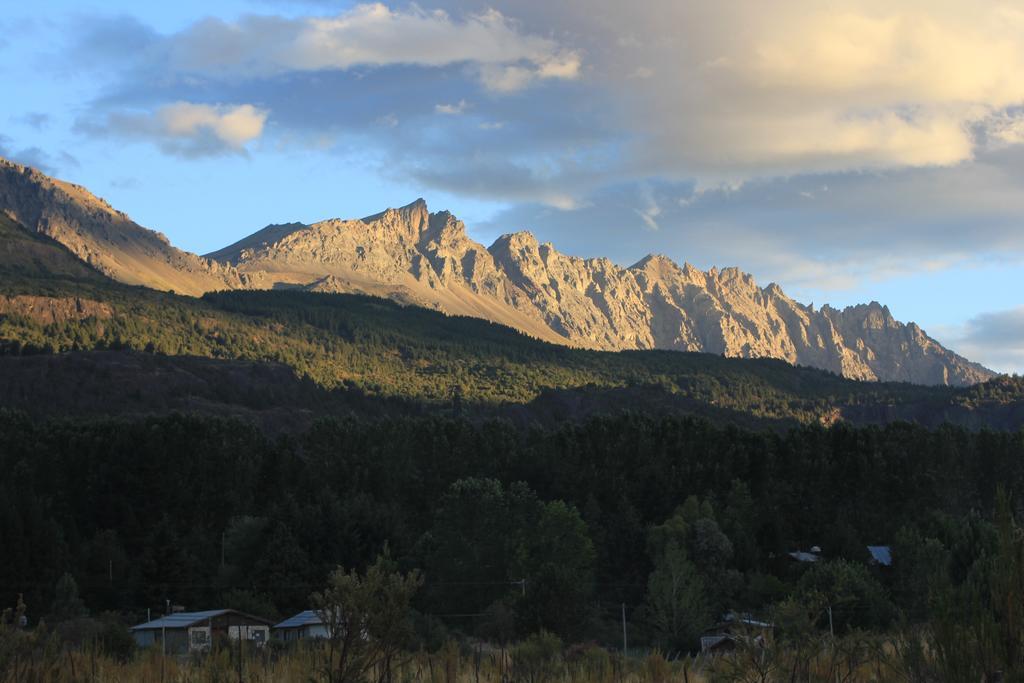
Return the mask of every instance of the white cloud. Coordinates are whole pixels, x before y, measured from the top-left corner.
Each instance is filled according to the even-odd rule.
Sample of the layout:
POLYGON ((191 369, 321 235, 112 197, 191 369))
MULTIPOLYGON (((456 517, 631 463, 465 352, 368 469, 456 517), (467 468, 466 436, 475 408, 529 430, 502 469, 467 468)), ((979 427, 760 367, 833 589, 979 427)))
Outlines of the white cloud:
POLYGON ((112 134, 155 141, 165 152, 187 157, 209 156, 225 153, 244 153, 248 144, 262 136, 268 112, 250 104, 234 105, 210 105, 181 101, 157 107, 153 112, 114 112, 98 121, 83 123, 79 126, 91 133, 112 134))
MULTIPOLYGON (((797 173, 951 165, 972 159, 976 150, 976 131, 1024 99, 1024 12, 1002 0, 979 0, 969 3, 952 0, 784 0, 766 3, 761 0, 654 0, 642 3, 623 3, 618 0, 572 0, 559 4, 496 0, 490 4, 534 29, 541 27, 566 38, 567 48, 586 56, 587 71, 578 73, 590 86, 617 94, 621 132, 632 141, 630 163, 642 173, 701 179, 703 183, 797 173)), ((449 0, 443 6, 470 11, 481 3, 473 0, 449 0)), ((500 71, 489 76, 494 84, 515 83, 517 74, 500 71)), ((1004 127, 1000 140, 1017 140, 1019 135, 1004 127)))
POLYGON ((155 116, 158 131, 168 137, 181 138, 193 138, 208 132, 228 146, 235 149, 241 149, 249 142, 261 136, 267 113, 248 104, 228 107, 178 102, 159 108, 155 116))

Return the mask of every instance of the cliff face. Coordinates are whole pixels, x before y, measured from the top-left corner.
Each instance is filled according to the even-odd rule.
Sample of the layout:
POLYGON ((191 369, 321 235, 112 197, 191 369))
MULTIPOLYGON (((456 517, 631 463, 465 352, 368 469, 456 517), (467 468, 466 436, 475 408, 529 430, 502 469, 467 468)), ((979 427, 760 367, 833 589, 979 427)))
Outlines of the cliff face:
POLYGON ((827 307, 817 311, 790 299, 775 283, 761 289, 750 275, 733 268, 703 272, 687 264, 680 266, 664 256, 652 255, 625 269, 606 259, 583 259, 561 254, 550 244, 541 244, 527 231, 503 236, 487 249, 467 237, 464 225, 448 212, 430 214, 423 199, 412 204, 358 220, 331 220, 309 225, 271 226, 238 243, 208 256, 257 277, 268 277, 279 285, 305 286, 318 290, 374 293, 456 314, 482 317, 509 325, 549 341, 603 350, 660 349, 699 351, 742 357, 771 357, 825 369, 856 379, 905 381, 929 384, 971 384, 991 378, 993 373, 943 348, 915 325, 898 323, 879 303, 838 310, 827 307))
POLYGON ((331 219, 309 225, 298 223, 270 226, 204 258, 175 248, 161 235, 140 226, 81 187, 54 180, 37 171, 0 159, 0 211, 28 228, 56 240, 98 271, 123 282, 196 295, 219 289, 256 288, 298 288, 316 291, 365 293, 505 324, 546 341, 601 350, 664 349, 706 352, 741 357, 772 357, 829 370, 855 379, 962 385, 988 380, 994 373, 944 348, 915 325, 896 322, 886 308, 876 303, 837 310, 827 306, 817 311, 792 300, 775 283, 761 289, 750 275, 733 268, 705 272, 654 254, 625 269, 606 259, 583 259, 565 255, 526 232, 504 235, 488 248, 468 238, 464 224, 448 212, 430 213, 424 200, 357 220, 331 219))

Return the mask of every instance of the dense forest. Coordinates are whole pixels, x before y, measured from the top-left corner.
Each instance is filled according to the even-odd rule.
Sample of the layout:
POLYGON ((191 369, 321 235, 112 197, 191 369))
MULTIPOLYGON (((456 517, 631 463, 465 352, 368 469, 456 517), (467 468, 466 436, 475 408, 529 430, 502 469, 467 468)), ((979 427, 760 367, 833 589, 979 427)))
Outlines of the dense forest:
POLYGON ((806 426, 780 434, 719 427, 703 420, 624 415, 555 428, 519 429, 505 421, 419 418, 321 420, 305 433, 271 439, 240 421, 186 416, 81 422, 42 422, 3 412, 0 431, 0 544, 11 551, 0 565, 1 598, 10 605, 23 593, 33 619, 47 614, 59 577, 70 572, 90 609, 139 615, 170 602, 198 608, 225 603, 274 618, 308 607, 309 596, 336 566, 366 567, 386 546, 402 567, 421 569, 426 581, 416 604, 424 637, 447 631, 478 632, 503 615, 513 615, 517 634, 546 629, 570 641, 593 639, 615 642, 622 603, 641 640, 670 649, 693 648, 700 633, 726 611, 763 613, 777 603, 816 591, 830 597, 836 629, 888 628, 899 619, 924 619, 934 607, 935 592, 969 586, 998 550, 994 516, 999 488, 1020 492, 1024 483, 1024 435, 895 425, 863 428, 806 426), (893 567, 870 566, 867 545, 891 545, 893 567), (820 546, 820 562, 798 563, 788 553, 820 546), (689 587, 683 596, 664 588, 673 576, 689 587))

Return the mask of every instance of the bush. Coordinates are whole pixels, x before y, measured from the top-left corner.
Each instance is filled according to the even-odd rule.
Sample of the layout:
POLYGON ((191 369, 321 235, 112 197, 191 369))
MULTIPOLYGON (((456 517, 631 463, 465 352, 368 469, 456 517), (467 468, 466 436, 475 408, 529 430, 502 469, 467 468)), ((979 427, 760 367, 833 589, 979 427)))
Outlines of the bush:
POLYGON ((565 654, 566 664, 571 668, 574 674, 574 680, 586 681, 590 683, 608 683, 613 680, 614 670, 611 657, 607 650, 593 643, 573 645, 565 654))
POLYGON ((562 641, 555 635, 543 630, 532 635, 512 649, 513 666, 512 667, 513 679, 522 683, 544 683, 559 675, 562 646, 562 641))
POLYGON ((106 613, 101 618, 101 627, 97 636, 97 643, 101 652, 105 655, 120 662, 127 662, 133 657, 137 647, 136 643, 129 630, 114 613, 106 613))

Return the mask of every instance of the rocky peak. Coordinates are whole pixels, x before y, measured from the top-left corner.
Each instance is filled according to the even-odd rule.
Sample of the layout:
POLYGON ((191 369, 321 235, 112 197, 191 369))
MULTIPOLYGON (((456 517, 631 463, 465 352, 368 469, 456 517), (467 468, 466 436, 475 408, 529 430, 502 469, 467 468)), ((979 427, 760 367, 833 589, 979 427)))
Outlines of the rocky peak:
POLYGON ((518 250, 537 251, 539 248, 539 243, 535 236, 529 231, 520 231, 499 236, 489 249, 489 251, 509 251, 518 250))
POLYGON ((380 230, 382 237, 389 238, 398 237, 418 241, 422 233, 429 229, 430 221, 430 215, 425 200, 420 198, 409 204, 398 208, 389 208, 382 212, 361 219, 362 223, 380 230))
POLYGON ((428 228, 423 235, 423 241, 435 241, 439 243, 450 243, 467 239, 465 224, 448 211, 441 211, 428 215, 428 228))
POLYGON ((649 254, 628 268, 628 270, 633 270, 653 272, 668 270, 679 270, 678 265, 665 255, 659 254, 649 254))

